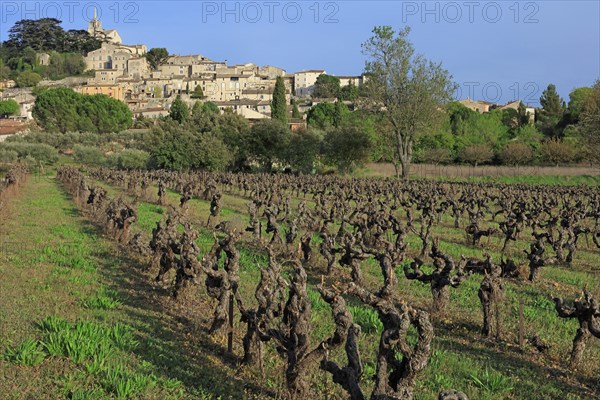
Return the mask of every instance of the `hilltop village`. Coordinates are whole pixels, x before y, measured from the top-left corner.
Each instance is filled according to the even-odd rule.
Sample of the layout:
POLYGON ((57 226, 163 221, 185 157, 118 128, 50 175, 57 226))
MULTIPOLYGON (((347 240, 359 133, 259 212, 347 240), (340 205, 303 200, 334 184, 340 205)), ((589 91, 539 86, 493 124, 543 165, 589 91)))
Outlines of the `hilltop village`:
MULTIPOLYGON (((315 83, 320 75, 327 74, 326 70, 314 69, 288 73, 284 69, 273 66, 259 66, 253 63, 230 65, 225 61, 216 61, 200 55, 171 55, 153 69, 145 56, 149 48, 144 44, 125 44, 117 30, 105 29, 95 14, 88 24, 87 32, 93 37, 102 41, 101 47, 85 54, 86 76, 75 76, 56 81, 48 80, 40 81, 39 87, 69 87, 82 94, 103 94, 126 103, 135 117, 156 118, 168 115, 171 104, 178 96, 191 107, 197 100, 213 102, 220 110, 230 109, 252 122, 270 118, 272 98, 277 77, 283 77, 286 89, 286 98, 291 112, 292 97, 296 106, 302 115, 317 103, 336 102, 337 98, 318 98, 314 96, 315 83)), ((14 99, 20 105, 20 112, 17 118, 24 120, 32 119, 32 109, 36 98, 30 88, 16 88, 13 80, 0 81, 3 99, 14 99)), ((366 79, 364 75, 352 76, 337 76, 341 88, 351 85, 360 88, 366 79)), ((492 103, 467 99, 460 102, 474 111, 488 112, 492 103)), ((41 65, 48 65, 51 61, 48 53, 37 53, 37 62, 41 65)), ((514 101, 497 107, 518 109, 519 101, 514 101)), ((305 125, 304 119, 291 120, 292 127, 305 125)), ((535 110, 528 107, 528 112, 533 121, 535 110)), ((345 101, 351 107, 351 101, 345 101)))

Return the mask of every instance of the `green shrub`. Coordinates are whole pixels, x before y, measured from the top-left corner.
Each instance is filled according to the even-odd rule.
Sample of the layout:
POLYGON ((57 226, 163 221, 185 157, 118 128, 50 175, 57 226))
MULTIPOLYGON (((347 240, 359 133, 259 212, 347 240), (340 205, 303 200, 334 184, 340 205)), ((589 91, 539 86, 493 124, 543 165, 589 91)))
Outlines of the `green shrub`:
POLYGON ((49 145, 43 144, 27 143, 9 142, 1 145, 0 150, 15 151, 20 159, 32 159, 37 162, 47 165, 53 165, 58 159, 58 154, 56 149, 49 145))
POLYGON ((105 163, 106 159, 104 155, 101 150, 97 147, 78 145, 76 145, 74 149, 74 159, 78 162, 83 164, 94 165, 100 165, 105 163))
POLYGON ((0 163, 10 163, 16 161, 18 157, 18 153, 16 151, 7 149, 0 149, 0 163))
POLYGON ((116 153, 111 156, 110 163, 115 167, 123 169, 143 169, 147 167, 150 156, 148 153, 142 150, 134 149, 125 149, 119 153, 116 153))

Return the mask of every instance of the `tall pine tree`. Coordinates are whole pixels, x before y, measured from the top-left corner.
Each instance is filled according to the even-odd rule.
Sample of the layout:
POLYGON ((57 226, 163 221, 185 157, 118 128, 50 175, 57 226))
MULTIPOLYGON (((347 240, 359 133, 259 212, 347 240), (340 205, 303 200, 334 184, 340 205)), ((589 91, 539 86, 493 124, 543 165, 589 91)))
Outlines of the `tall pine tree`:
POLYGON ((285 86, 284 82, 282 77, 277 77, 272 100, 271 105, 271 115, 272 119, 281 121, 286 127, 288 122, 287 110, 287 106, 285 86))
POLYGON ((561 117, 565 110, 565 103, 560 97, 556 90, 556 86, 553 84, 549 84, 547 88, 543 93, 540 99, 540 103, 543 107, 543 111, 546 115, 551 116, 561 117))
POLYGON ((565 126, 560 122, 562 122, 566 107, 564 100, 562 100, 557 92, 554 84, 549 84, 547 88, 542 94, 540 101, 542 108, 539 112, 537 123, 538 129, 545 135, 549 137, 561 137, 565 126))

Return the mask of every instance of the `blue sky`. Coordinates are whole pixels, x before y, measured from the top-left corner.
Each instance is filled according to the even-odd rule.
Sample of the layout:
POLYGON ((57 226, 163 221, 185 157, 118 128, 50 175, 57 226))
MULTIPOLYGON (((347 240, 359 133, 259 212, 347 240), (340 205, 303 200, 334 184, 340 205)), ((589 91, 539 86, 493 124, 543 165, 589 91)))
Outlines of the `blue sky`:
POLYGON ((600 1, 392 1, 186 1, 57 1, 28 2, 4 0, 0 3, 0 34, 3 41, 8 30, 18 19, 60 16, 66 29, 85 28, 96 5, 105 28, 118 29, 126 44, 146 43, 149 47, 165 47, 173 54, 200 54, 219 61, 227 60, 229 64, 251 62, 282 67, 290 72, 306 69, 325 69, 329 74, 354 75, 362 73, 365 61, 360 44, 370 37, 372 28, 377 25, 390 25, 397 29, 409 24, 412 30, 410 38, 418 52, 435 61, 441 61, 453 76, 460 88, 458 96, 505 103, 517 97, 535 106, 547 83, 554 83, 565 99, 573 88, 590 85, 600 77, 600 1))

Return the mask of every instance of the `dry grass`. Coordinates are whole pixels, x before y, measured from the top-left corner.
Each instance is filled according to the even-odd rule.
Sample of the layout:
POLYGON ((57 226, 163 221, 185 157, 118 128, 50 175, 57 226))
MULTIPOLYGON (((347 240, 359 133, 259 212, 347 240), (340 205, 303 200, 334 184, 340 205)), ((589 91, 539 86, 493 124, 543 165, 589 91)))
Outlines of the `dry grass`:
MULTIPOLYGON (((417 177, 433 179, 440 178, 459 178, 482 177, 525 177, 534 176, 539 177, 546 176, 563 176, 567 177, 584 176, 600 177, 600 167, 578 166, 524 166, 520 167, 500 166, 490 166, 450 165, 416 164, 411 165, 411 175, 417 177)), ((395 176, 395 170, 393 164, 389 163, 373 163, 367 165, 364 171, 361 171, 361 175, 367 177, 390 177, 395 176)))

